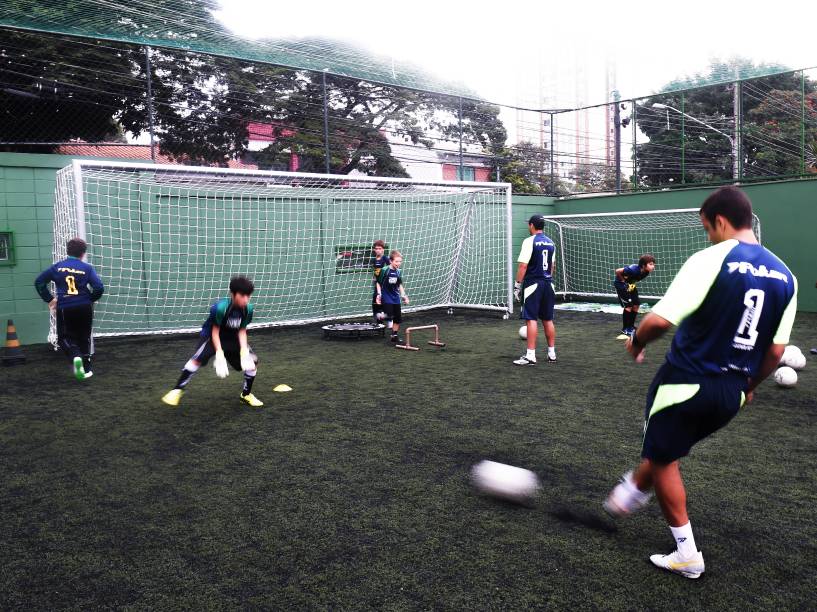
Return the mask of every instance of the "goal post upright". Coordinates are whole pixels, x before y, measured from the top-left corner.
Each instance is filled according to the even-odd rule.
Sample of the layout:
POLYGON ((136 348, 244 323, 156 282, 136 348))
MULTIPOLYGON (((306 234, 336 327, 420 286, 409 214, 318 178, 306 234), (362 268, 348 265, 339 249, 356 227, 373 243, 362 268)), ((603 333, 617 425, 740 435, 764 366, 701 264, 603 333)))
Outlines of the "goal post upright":
POLYGON ((72 160, 72 169, 74 184, 74 194, 76 210, 77 236, 83 240, 87 240, 85 220, 85 213, 82 177, 82 160, 72 160))
POLYGON ((508 304, 507 313, 509 317, 513 312, 513 288, 514 284, 512 230, 512 189, 510 184, 506 184, 506 230, 507 252, 507 302, 508 304))

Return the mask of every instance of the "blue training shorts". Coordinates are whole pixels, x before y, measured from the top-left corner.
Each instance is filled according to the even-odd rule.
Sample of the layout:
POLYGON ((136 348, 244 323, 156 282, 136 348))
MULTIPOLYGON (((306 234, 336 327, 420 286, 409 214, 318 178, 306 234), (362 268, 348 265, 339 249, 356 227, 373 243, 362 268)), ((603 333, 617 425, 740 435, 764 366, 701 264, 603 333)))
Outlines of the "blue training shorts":
POLYGON ((554 317, 555 293, 551 281, 544 279, 524 282, 522 290, 523 300, 520 318, 524 320, 535 320, 552 321, 554 317))
POLYGON ((643 443, 641 456, 659 463, 670 463, 688 454, 694 444, 726 425, 738 412, 745 401, 745 393, 748 386, 748 378, 735 372, 722 375, 696 375, 677 368, 666 361, 657 373, 648 391, 645 418, 643 443))

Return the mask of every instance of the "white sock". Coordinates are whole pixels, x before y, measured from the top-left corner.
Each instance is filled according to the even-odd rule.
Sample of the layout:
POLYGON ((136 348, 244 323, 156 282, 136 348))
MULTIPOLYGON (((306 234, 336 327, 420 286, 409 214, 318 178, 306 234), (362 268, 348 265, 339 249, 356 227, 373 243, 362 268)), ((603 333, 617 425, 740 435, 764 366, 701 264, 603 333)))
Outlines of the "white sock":
POLYGON ((690 558, 698 552, 695 542, 690 521, 679 527, 669 527, 677 544, 677 547, 682 556, 686 558, 690 558))
POLYGON ((527 349, 526 356, 527 360, 535 361, 536 359, 536 350, 534 349, 527 349))
POLYGON ((556 356, 555 347, 548 347, 548 354, 549 358, 556 358, 556 356))
POLYGON ((191 372, 195 372, 199 369, 200 365, 191 359, 184 365, 183 369, 187 370, 191 372))

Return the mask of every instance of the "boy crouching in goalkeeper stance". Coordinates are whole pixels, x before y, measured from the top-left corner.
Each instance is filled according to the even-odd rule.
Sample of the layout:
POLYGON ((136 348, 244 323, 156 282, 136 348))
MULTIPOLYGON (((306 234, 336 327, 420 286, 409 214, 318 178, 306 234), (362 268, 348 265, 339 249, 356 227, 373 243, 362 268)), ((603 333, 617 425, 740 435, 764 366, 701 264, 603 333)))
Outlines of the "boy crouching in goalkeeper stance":
POLYGON ((637 264, 622 267, 615 270, 615 277, 613 282, 620 303, 623 308, 623 314, 622 333, 616 338, 626 340, 634 334, 635 328, 635 321, 641 304, 638 293, 636 283, 647 277, 655 268, 655 257, 650 254, 643 254, 637 264))
POLYGON ((249 301, 255 285, 247 278, 240 275, 231 279, 229 287, 231 296, 213 304, 208 317, 201 329, 197 350, 185 365, 175 387, 161 398, 163 402, 172 406, 178 405, 188 383, 197 370, 213 357, 216 373, 219 378, 225 378, 229 373, 228 364, 235 369, 244 373, 244 385, 240 396, 243 401, 253 407, 260 407, 264 404, 250 392, 255 378, 258 359, 247 342, 247 325, 252 321, 253 307, 249 301))

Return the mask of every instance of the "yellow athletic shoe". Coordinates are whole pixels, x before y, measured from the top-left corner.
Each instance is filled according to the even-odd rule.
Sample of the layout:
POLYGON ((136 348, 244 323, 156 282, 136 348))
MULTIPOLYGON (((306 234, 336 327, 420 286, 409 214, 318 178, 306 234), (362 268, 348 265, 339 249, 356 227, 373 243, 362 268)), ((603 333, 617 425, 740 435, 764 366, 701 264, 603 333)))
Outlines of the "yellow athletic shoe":
POLYGON ((631 337, 627 334, 621 333, 615 338, 618 340, 626 340, 630 338, 631 337))
POLYGON ((260 407, 264 405, 262 401, 261 401, 251 393, 245 395, 243 394, 240 395, 242 401, 253 407, 260 407))
POLYGON ((183 397, 184 392, 182 389, 174 388, 166 394, 161 398, 164 403, 174 407, 179 405, 182 395, 183 397))

